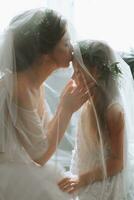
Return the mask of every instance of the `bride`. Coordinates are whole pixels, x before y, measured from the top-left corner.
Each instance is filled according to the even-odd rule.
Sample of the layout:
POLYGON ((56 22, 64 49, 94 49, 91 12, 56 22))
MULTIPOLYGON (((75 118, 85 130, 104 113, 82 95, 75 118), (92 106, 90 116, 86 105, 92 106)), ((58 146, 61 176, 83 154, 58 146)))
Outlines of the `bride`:
POLYGON ((87 99, 87 95, 82 95, 85 90, 82 86, 73 88, 72 80, 68 83, 63 91, 57 110, 53 118, 50 121, 48 114, 46 104, 44 100, 44 90, 43 83, 53 71, 61 67, 67 68, 72 58, 72 49, 67 29, 66 21, 53 10, 44 10, 39 9, 35 10, 30 10, 14 17, 6 31, 0 51, 0 136, 0 200, 60 200, 58 199, 66 200, 71 198, 71 196, 60 191, 56 183, 63 177, 63 169, 59 166, 48 161, 56 150, 56 149, 63 136, 72 115, 87 99))
POLYGON ((74 78, 78 86, 82 84, 88 89, 89 95, 89 99, 82 107, 79 120, 75 146, 73 153, 71 167, 70 171, 71 175, 65 178, 59 182, 59 186, 64 192, 73 193, 77 196, 77 191, 80 200, 134 200, 134 187, 133 183, 134 177, 134 151, 133 153, 134 140, 133 120, 134 114, 134 92, 132 75, 128 66, 124 61, 119 58, 109 46, 103 42, 99 41, 80 41, 74 50, 74 78))

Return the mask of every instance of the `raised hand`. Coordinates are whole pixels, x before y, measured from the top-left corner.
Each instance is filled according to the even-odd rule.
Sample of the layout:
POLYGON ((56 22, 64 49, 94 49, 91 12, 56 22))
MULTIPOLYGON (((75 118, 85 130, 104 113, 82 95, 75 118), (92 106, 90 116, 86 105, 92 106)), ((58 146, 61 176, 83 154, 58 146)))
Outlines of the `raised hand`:
POLYGON ((74 84, 74 81, 71 79, 66 86, 61 95, 60 102, 60 106, 61 106, 68 111, 72 113, 78 110, 88 99, 88 94, 85 88, 82 86, 74 84))

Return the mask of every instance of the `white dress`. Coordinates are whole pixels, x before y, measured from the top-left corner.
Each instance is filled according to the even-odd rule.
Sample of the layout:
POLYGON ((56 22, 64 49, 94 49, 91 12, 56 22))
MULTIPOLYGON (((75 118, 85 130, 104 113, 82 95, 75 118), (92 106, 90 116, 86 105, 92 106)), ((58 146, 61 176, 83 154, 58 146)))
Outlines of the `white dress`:
MULTIPOLYGON (((4 150, 0 150, 0 200, 67 200, 71 199, 71 196, 67 194, 62 192, 58 187, 57 182, 63 178, 63 170, 60 166, 55 164, 51 161, 49 161, 42 167, 33 162, 31 158, 36 159, 40 157, 47 150, 48 144, 47 136, 45 133, 45 126, 47 122, 47 118, 45 117, 40 121, 37 116, 36 111, 32 111, 23 109, 17 106, 18 114, 16 118, 16 123, 11 119, 16 117, 14 116, 10 116, 15 114, 14 111, 16 109, 16 105, 14 104, 9 108, 7 108, 6 99, 6 95, 3 91, 3 98, 5 97, 3 104, 4 114, 6 118, 4 128, 0 122, 0 134, 3 134, 5 143, 4 146, 4 150), (43 123, 44 128, 42 131, 42 127, 41 123, 43 123), (17 125, 15 129, 14 123, 17 125)), ((0 112, 0 117, 2 117, 1 114, 0 112)))
MULTIPOLYGON (((75 144, 75 149, 74 147, 72 158, 70 172, 71 170, 71 174, 76 175, 82 174, 93 170, 97 167, 101 165, 101 154, 100 147, 93 144, 88 130, 91 130, 90 118, 88 110, 88 103, 85 103, 85 104, 82 109, 80 120, 79 119, 77 134, 75 144)), ((123 186, 122 182, 123 178, 123 172, 121 172, 116 175, 112 177, 107 178, 105 182, 105 186, 103 189, 103 185, 102 181, 95 182, 81 189, 80 190, 78 194, 79 198, 77 199, 82 200, 123 200, 123 195, 122 197, 123 191, 123 186)), ((109 150, 110 150, 109 146, 107 142, 105 142, 104 147, 104 155, 105 159, 107 159, 109 155, 109 150)), ((134 199, 128 198, 128 200, 132 200, 134 199)))

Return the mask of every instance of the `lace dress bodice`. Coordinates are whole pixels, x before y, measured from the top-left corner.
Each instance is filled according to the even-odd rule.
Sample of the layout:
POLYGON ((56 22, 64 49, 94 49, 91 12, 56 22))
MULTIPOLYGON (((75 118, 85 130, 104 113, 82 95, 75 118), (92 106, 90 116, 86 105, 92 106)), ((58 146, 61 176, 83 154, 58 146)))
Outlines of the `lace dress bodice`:
MULTIPOLYGON (((96 142, 95 138, 96 130, 92 120, 93 116, 90 112, 90 105, 87 103, 85 103, 82 108, 80 117, 79 119, 77 133, 75 143, 75 147, 73 151, 71 163, 70 171, 72 175, 76 175, 78 176, 91 171, 94 171, 95 168, 100 167, 103 165, 102 160, 107 160, 110 156, 111 149, 110 148, 110 143, 108 139, 108 131, 107 126, 104 130, 104 134, 102 133, 103 148, 96 142)), ((90 184, 85 187, 80 188, 78 196, 79 196, 78 200, 88 200, 86 199, 95 200, 122 200, 123 198, 123 175, 123 171, 121 171, 114 176, 110 176, 104 181, 95 181, 94 183, 90 184)), ((113 103, 109 105, 107 109, 109 109, 113 104, 113 103)))
POLYGON ((100 145, 94 143, 92 137, 94 133, 89 131, 93 131, 89 115, 89 106, 87 102, 83 107, 81 113, 80 120, 79 118, 77 133, 75 143, 75 147, 72 153, 71 169, 71 173, 76 174, 80 174, 89 171, 102 164, 101 162, 102 154, 104 154, 104 158, 106 159, 108 157, 110 149, 110 147, 107 141, 105 140, 103 140, 103 149, 102 151, 100 145))

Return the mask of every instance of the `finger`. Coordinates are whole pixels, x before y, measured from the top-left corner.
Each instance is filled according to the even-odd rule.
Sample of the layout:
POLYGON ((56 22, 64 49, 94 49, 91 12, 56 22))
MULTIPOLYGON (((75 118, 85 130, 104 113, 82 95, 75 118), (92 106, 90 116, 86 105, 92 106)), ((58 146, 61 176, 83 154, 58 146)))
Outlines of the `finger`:
POLYGON ((74 81, 72 79, 70 80, 69 81, 65 87, 62 93, 62 95, 66 95, 64 94, 67 93, 72 92, 72 91, 74 88, 74 81))
POLYGON ((71 183, 70 185, 65 185, 65 187, 62 187, 62 191, 65 192, 69 193, 72 189, 75 189, 75 185, 74 187, 71 183))
POLYGON ((85 83, 84 85, 81 81, 77 86, 77 87, 79 90, 84 89, 88 90, 87 89, 89 88, 85 86, 85 83))
POLYGON ((68 88, 71 84, 72 86, 73 80, 74 79, 70 79, 67 83, 64 89, 68 88))
POLYGON ((79 80, 77 80, 77 77, 76 79, 75 74, 72 78, 75 83, 75 84, 78 88, 79 84, 79 80))
POLYGON ((63 179, 59 182, 58 183, 59 187, 60 186, 64 185, 68 183, 70 178, 65 178, 63 179))
POLYGON ((81 98, 86 98, 87 96, 87 99, 90 95, 91 94, 87 91, 85 92, 81 95, 81 98))
POLYGON ((67 191, 71 189, 69 188, 75 187, 76 183, 77 182, 72 181, 74 182, 70 181, 68 182, 63 186, 62 187, 63 191, 67 191))
POLYGON ((88 90, 86 88, 82 88, 78 89, 79 88, 75 89, 76 90, 72 93, 76 96, 78 96, 78 99, 80 96, 80 98, 87 94, 88 94, 88 90))
POLYGON ((61 183, 59 184, 58 184, 61 190, 66 191, 68 191, 68 189, 76 184, 76 181, 69 179, 71 180, 67 180, 63 182, 62 181, 62 185, 61 183))
POLYGON ((73 187, 69 190, 69 192, 67 193, 72 194, 77 191, 77 189, 73 187))
POLYGON ((79 90, 79 93, 86 94, 84 93, 88 93, 89 90, 87 88, 83 87, 79 90))
POLYGON ((70 185, 67 181, 66 183, 63 183, 59 185, 60 189, 64 190, 64 189, 70 185))
POLYGON ((82 86, 78 86, 73 89, 73 94, 76 95, 80 95, 82 92, 82 94, 86 92, 88 90, 82 86))
POLYGON ((78 190, 77 187, 72 186, 72 187, 69 188, 66 192, 70 194, 72 194, 78 190))
POLYGON ((87 93, 85 96, 84 94, 81 98, 80 103, 81 107, 86 101, 90 99, 90 97, 87 93))
POLYGON ((59 188, 64 192, 68 192, 72 186, 69 184, 66 185, 59 188))
POLYGON ((90 94, 87 92, 85 93, 80 97, 84 100, 85 99, 89 99, 90 98, 90 94))

